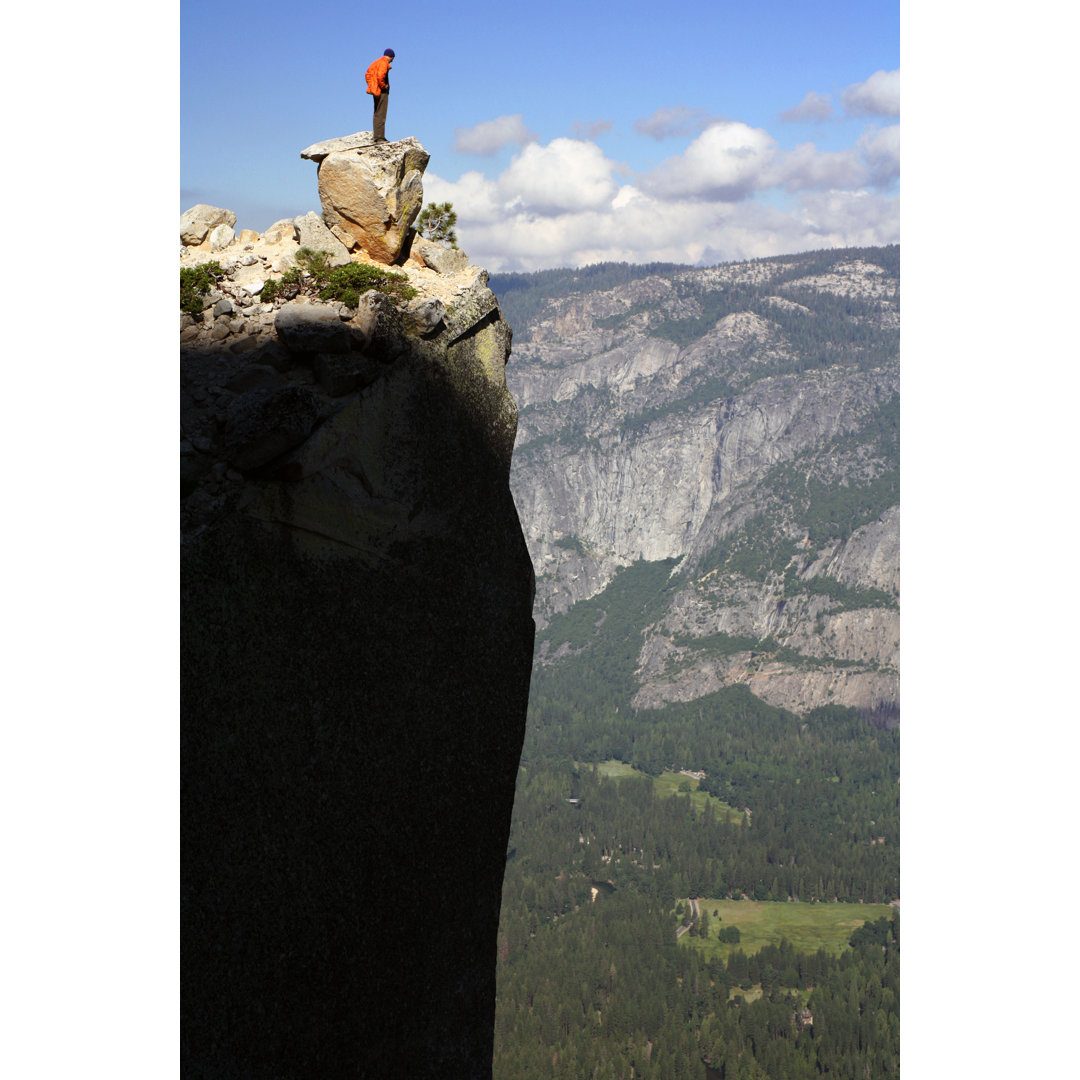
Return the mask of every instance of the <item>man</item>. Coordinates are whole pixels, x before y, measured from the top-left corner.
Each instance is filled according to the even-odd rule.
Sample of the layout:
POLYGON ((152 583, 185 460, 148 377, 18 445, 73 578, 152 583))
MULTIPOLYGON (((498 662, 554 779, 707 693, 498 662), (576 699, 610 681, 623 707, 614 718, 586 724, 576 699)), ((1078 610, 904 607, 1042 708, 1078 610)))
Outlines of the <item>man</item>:
POLYGON ((366 73, 367 93, 374 97, 373 131, 375 143, 385 143, 385 124, 388 104, 389 86, 388 76, 395 54, 394 50, 387 48, 383 55, 371 64, 366 73))

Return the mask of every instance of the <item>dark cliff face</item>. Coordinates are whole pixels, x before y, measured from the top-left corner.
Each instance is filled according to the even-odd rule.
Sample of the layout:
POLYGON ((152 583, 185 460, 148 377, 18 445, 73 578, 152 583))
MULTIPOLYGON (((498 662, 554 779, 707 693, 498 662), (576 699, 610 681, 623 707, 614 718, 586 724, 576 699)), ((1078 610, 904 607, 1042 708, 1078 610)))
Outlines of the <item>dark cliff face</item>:
POLYGON ((184 1076, 246 1078, 490 1076, 497 929, 503 868, 527 703, 533 640, 533 574, 507 480, 516 414, 502 377, 510 336, 497 308, 421 338, 404 332, 391 309, 378 302, 367 332, 343 349, 367 350, 365 387, 331 399, 305 373, 319 358, 275 344, 265 355, 182 354, 188 426, 199 427, 203 465, 191 475, 221 478, 185 511, 182 575, 182 1043, 184 1076), (214 424, 197 410, 209 400, 219 408, 214 424))

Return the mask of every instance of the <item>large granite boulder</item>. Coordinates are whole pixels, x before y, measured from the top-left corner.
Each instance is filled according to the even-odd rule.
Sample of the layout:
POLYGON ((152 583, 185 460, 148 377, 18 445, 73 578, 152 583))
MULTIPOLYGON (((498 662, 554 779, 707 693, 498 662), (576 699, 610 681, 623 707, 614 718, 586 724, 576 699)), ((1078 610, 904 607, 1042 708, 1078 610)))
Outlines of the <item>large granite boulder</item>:
POLYGON ((301 157, 318 163, 318 189, 326 224, 349 235, 376 261, 394 265, 407 257, 411 228, 423 205, 422 175, 431 156, 414 137, 374 145, 371 132, 362 132, 314 144, 301 152, 301 157))
POLYGON ((257 304, 220 317, 251 325, 217 344, 208 336, 181 350, 182 498, 182 1075, 233 1080, 381 1078, 490 1078, 500 895, 531 671, 533 571, 507 480, 517 415, 503 378, 511 334, 477 268, 469 268, 453 306, 427 295, 400 306, 378 292, 365 293, 354 314, 311 301, 256 315, 257 304), (240 356, 226 346, 239 334, 258 346, 240 356))
POLYGON ((236 215, 231 210, 210 206, 206 204, 197 204, 180 215, 180 238, 183 245, 192 246, 202 244, 212 230, 219 226, 225 225, 231 230, 236 223, 236 215))

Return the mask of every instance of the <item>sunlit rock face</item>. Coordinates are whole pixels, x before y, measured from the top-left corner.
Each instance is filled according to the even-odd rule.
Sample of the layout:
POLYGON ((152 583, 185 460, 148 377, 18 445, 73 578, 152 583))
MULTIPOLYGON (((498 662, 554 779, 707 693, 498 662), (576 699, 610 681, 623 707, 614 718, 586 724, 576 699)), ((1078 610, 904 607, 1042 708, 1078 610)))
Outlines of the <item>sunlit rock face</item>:
POLYGON ((403 260, 410 228, 423 206, 422 177, 431 156, 414 137, 375 145, 372 132, 364 131, 315 144, 301 152, 301 157, 318 163, 318 189, 326 225, 347 234, 376 261, 391 264, 403 260))
MULTIPOLYGON (((899 454, 898 251, 820 252, 706 268, 640 274, 622 283, 591 288, 587 271, 568 272, 564 293, 548 280, 542 297, 516 322, 515 362, 507 377, 521 413, 511 481, 537 575, 537 623, 541 629, 580 600, 595 596, 635 560, 675 560, 679 584, 660 620, 642 629, 634 704, 641 708, 694 699, 733 683, 743 683, 770 703, 801 711, 830 703, 866 708, 899 701, 899 454), (768 643, 765 648, 717 649, 716 634, 768 643), (829 525, 829 503, 858 515, 829 525)), ((505 294, 507 311, 523 282, 505 294)))

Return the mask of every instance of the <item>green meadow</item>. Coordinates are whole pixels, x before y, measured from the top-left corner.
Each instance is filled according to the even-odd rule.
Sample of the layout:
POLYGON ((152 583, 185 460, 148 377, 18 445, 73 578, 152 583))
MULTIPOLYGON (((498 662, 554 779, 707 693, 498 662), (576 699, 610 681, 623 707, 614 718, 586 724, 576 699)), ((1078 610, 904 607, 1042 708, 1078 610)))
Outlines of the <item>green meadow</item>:
POLYGON ((865 922, 892 917, 893 907, 883 904, 769 902, 720 900, 700 898, 698 902, 702 911, 708 915, 709 935, 707 941, 688 933, 679 938, 680 944, 700 949, 709 956, 716 954, 726 957, 730 949, 739 948, 749 956, 768 944, 777 945, 785 938, 798 952, 813 953, 820 948, 832 955, 838 955, 847 948, 850 935, 865 922), (736 945, 716 940, 721 929, 733 926, 740 930, 740 942, 736 945))
POLYGON ((632 765, 613 759, 598 764, 596 767, 601 776, 605 778, 615 778, 617 779, 641 774, 632 765))
MULTIPOLYGON (((699 790, 699 780, 673 771, 666 771, 653 779, 655 793, 661 797, 680 796, 689 798, 698 812, 703 811, 706 804, 710 804, 718 822, 725 822, 725 815, 730 815, 731 824, 743 824, 743 814, 714 796, 699 790), (689 789, 680 791, 680 786, 689 789)), ((608 760, 595 766, 602 777, 617 779, 630 776, 641 776, 645 775, 631 765, 617 760, 608 760)))

